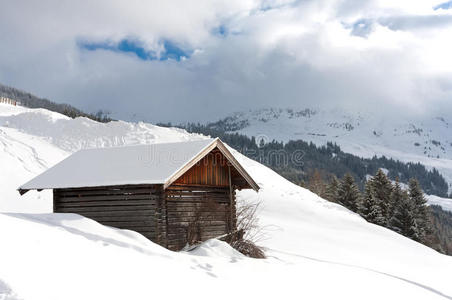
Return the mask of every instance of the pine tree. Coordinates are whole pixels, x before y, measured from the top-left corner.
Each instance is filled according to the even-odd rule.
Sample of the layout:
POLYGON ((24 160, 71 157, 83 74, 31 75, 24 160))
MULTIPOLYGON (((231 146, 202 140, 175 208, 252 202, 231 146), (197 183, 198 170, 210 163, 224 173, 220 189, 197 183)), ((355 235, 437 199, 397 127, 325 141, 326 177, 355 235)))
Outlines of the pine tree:
POLYGON ((398 205, 402 201, 404 196, 403 191, 400 185, 398 178, 396 178, 396 181, 393 187, 392 191, 390 195, 388 207, 388 219, 391 220, 395 213, 395 211, 398 205))
POLYGON ((417 234, 421 242, 425 242, 427 234, 431 231, 431 227, 430 220, 428 216, 428 211, 427 202, 418 181, 412 177, 409 182, 409 197, 414 206, 414 212, 418 230, 417 234))
POLYGON ((339 187, 337 195, 338 195, 337 199, 339 203, 351 210, 357 213, 358 209, 358 206, 360 195, 359 189, 355 183, 353 176, 348 173, 344 175, 339 187))
POLYGON ((397 182, 391 197, 393 199, 394 207, 394 211, 393 215, 389 221, 389 227, 393 230, 405 236, 414 240, 419 240, 418 231, 415 215, 415 208, 413 203, 410 199, 406 191, 402 191, 399 184, 397 182))
POLYGON ((390 214, 390 199, 392 191, 392 185, 390 181, 385 174, 380 168, 376 174, 371 180, 372 189, 375 200, 377 204, 380 208, 381 212, 386 224, 388 224, 391 217, 390 214))
POLYGON ((402 193, 402 189, 400 185, 399 179, 397 176, 396 179, 395 183, 392 188, 392 190, 390 194, 389 201, 387 207, 388 210, 387 215, 388 222, 389 222, 394 214, 394 211, 397 205, 401 200, 402 196, 403 197, 402 193))
POLYGON ((364 195, 359 207, 359 212, 361 216, 369 222, 382 226, 386 225, 385 220, 381 212, 381 209, 377 203, 374 196, 374 192, 372 189, 372 185, 370 181, 367 181, 365 185, 364 195))
POLYGON ((327 186, 325 193, 325 199, 326 199, 332 202, 337 202, 338 192, 339 187, 340 183, 336 176, 333 176, 330 182, 327 186))

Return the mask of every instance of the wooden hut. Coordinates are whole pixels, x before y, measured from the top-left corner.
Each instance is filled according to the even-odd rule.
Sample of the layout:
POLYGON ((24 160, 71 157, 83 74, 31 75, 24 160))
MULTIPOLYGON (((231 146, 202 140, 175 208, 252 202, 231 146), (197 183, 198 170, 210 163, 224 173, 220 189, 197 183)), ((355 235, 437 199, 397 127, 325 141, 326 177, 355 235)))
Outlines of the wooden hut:
POLYGON ((236 227, 235 190, 246 189, 258 191, 259 187, 224 144, 219 139, 209 140, 82 150, 77 152, 20 187, 19 191, 22 195, 29 190, 53 189, 53 210, 57 213, 76 213, 95 220, 109 226, 137 231, 153 241, 172 250, 181 250, 185 245, 215 237, 234 231, 236 227))

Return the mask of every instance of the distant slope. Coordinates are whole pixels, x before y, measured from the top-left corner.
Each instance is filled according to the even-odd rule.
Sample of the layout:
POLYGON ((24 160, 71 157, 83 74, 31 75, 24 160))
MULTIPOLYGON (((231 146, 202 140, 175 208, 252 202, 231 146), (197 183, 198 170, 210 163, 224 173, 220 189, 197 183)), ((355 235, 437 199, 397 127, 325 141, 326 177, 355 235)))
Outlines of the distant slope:
POLYGON ((85 117, 101 122, 107 122, 111 121, 107 114, 101 110, 94 114, 84 112, 68 104, 62 103, 56 103, 47 99, 40 98, 30 93, 11 87, 0 84, 0 96, 6 97, 12 99, 20 101, 23 106, 30 108, 42 108, 47 109, 51 111, 57 112, 72 118, 79 117, 85 117))
POLYGON ((426 117, 417 120, 400 117, 396 118, 385 118, 370 112, 351 113, 340 109, 323 110, 305 109, 290 109, 270 108, 236 113, 219 121, 211 123, 212 127, 234 133, 240 133, 250 136, 260 137, 270 141, 274 139, 278 141, 302 140, 324 146, 328 142, 336 143, 344 151, 362 157, 384 156, 407 162, 419 162, 428 167, 438 169, 451 186, 452 182, 452 120, 446 116, 426 117))

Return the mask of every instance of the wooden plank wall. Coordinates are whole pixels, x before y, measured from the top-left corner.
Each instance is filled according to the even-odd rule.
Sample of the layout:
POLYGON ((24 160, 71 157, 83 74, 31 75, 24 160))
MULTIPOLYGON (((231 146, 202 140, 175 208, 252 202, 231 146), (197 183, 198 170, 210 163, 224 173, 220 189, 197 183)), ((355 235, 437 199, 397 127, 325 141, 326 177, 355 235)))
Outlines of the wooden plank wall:
MULTIPOLYGON (((167 247, 171 250, 180 250, 188 243, 190 244, 197 241, 204 241, 208 239, 220 236, 231 231, 236 221, 231 219, 229 187, 207 186, 199 186, 179 185, 175 184, 167 188, 164 193, 166 206, 167 220, 167 247)), ((233 210, 234 214, 233 219, 235 218, 235 195, 233 195, 233 210)))
MULTIPOLYGON (((218 150, 214 150, 163 192, 162 185, 137 185, 54 190, 54 212, 77 213, 97 221, 102 224, 119 228, 137 231, 153 241, 172 250, 180 251, 186 244, 205 240, 223 235, 234 230, 236 225, 235 191, 232 195, 232 209, 229 182, 229 171, 226 158, 218 150)), ((234 187, 240 188, 240 175, 231 167, 231 181, 234 187)))
POLYGON ((229 186, 228 172, 227 159, 219 150, 215 149, 208 154, 179 178, 175 182, 176 184, 195 185, 204 185, 225 186, 229 186))
POLYGON ((133 185, 129 186, 102 187, 90 188, 64 189, 54 189, 54 212, 61 213, 76 213, 92 219, 102 224, 118 228, 134 230, 142 234, 151 240, 160 244, 166 247, 166 213, 162 207, 162 193, 161 186, 151 185, 133 185))

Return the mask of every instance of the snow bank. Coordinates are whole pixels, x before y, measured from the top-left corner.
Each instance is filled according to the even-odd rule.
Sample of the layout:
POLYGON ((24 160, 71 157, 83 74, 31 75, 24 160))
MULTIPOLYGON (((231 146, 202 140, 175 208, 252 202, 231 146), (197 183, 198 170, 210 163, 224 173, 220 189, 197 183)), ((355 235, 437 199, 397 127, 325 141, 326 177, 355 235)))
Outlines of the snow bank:
POLYGON ((193 249, 188 251, 189 254, 198 256, 211 257, 222 257, 236 259, 240 258, 244 258, 244 255, 234 249, 226 242, 215 239, 211 239, 204 242, 193 249))

